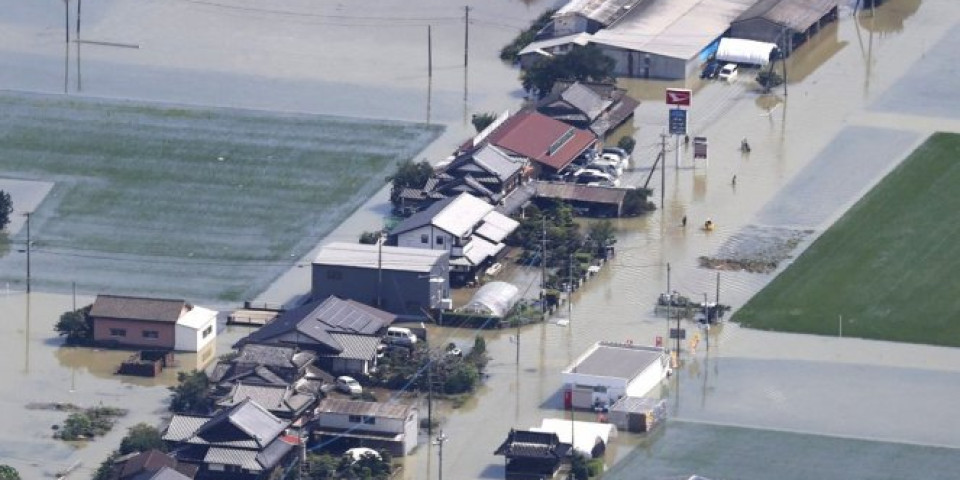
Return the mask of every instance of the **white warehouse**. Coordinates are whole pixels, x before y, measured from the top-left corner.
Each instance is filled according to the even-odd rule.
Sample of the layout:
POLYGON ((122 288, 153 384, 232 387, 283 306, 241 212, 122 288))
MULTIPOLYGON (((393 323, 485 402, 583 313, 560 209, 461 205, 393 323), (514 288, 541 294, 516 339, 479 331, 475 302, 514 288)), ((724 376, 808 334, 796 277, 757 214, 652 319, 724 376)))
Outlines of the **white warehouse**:
POLYGON ((642 397, 658 385, 669 373, 669 357, 662 348, 611 342, 598 342, 561 372, 564 385, 564 406, 584 409, 605 408, 625 396, 642 397))
POLYGON ((175 328, 175 351, 199 352, 216 339, 217 331, 217 311, 194 306, 176 321, 175 328))

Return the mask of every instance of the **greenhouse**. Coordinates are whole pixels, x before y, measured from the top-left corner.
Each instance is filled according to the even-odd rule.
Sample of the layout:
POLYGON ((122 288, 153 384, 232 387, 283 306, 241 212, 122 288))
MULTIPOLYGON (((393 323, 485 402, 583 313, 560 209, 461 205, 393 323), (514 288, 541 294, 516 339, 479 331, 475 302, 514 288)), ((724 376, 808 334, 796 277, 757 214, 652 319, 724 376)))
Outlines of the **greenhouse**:
POLYGON ((469 303, 461 309, 462 311, 472 313, 500 317, 504 317, 516 303, 518 299, 519 288, 507 282, 496 281, 484 285, 476 292, 469 303))

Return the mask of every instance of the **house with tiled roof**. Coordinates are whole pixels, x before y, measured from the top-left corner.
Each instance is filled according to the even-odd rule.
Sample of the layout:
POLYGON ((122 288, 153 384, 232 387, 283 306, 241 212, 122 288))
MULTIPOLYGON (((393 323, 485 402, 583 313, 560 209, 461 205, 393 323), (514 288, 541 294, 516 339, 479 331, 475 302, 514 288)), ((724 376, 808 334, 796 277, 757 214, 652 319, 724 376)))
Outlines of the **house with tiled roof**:
POLYGON ((289 439, 284 434, 290 422, 278 418, 252 400, 247 399, 213 416, 174 415, 162 436, 169 448, 172 456, 179 462, 194 465, 198 468, 196 480, 265 480, 277 469, 288 465, 296 459, 296 442, 289 439))
POLYGON ((485 137, 484 142, 495 146, 511 155, 529 159, 534 167, 536 176, 554 174, 564 170, 579 156, 588 150, 596 147, 598 140, 596 135, 591 131, 571 126, 530 109, 519 112, 511 117, 485 137))
POLYGON ((554 86, 553 90, 536 104, 537 111, 554 119, 575 127, 589 130, 603 140, 633 116, 640 102, 627 95, 625 89, 618 88, 612 83, 579 82, 559 81, 554 86))
POLYGON ((276 319, 236 343, 235 347, 242 348, 249 345, 268 345, 294 348, 298 351, 310 352, 316 356, 318 366, 334 374, 367 374, 376 364, 376 357, 381 336, 387 327, 395 321, 396 315, 353 301, 331 296, 281 313, 276 319))
POLYGON ((359 446, 388 450, 394 455, 406 455, 412 452, 417 446, 419 424, 419 414, 416 407, 397 403, 368 402, 328 398, 321 401, 314 412, 314 419, 310 426, 312 438, 343 449, 359 446))
POLYGON ((524 480, 531 479, 548 479, 554 477, 567 458, 572 447, 568 444, 560 442, 559 437, 554 433, 511 429, 506 439, 493 454, 505 457, 506 479, 524 480))
POLYGON ((181 299, 150 298, 100 294, 95 300, 89 314, 93 327, 93 339, 98 345, 162 350, 199 351, 213 342, 216 336, 216 326, 217 312, 190 304, 181 299))
POLYGON ((246 400, 252 400, 266 409, 271 413, 279 418, 296 422, 316 404, 318 398, 317 394, 307 391, 300 391, 292 385, 283 386, 275 385, 254 385, 238 382, 233 385, 232 390, 217 401, 217 407, 229 408, 246 400))
POLYGON ((181 463, 171 456, 155 448, 147 451, 123 456, 114 461, 112 469, 108 476, 109 480, 189 480, 194 479, 198 471, 198 466, 181 463))

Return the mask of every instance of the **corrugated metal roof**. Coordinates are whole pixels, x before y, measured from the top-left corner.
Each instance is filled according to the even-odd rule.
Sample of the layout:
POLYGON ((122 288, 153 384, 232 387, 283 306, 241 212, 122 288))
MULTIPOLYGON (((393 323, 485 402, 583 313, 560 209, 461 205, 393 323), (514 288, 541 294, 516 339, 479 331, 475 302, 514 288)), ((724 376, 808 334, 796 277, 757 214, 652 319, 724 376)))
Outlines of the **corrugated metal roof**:
POLYGON ((729 27, 731 22, 756 3, 758 0, 651 0, 639 4, 618 22, 606 29, 596 32, 589 41, 594 43, 686 60, 694 58, 708 45, 722 35, 729 27))
POLYGON ((579 184, 559 182, 536 182, 536 195, 540 197, 572 201, 580 201, 616 205, 620 205, 628 192, 628 189, 620 188, 596 186, 591 186, 579 184))
POLYGON ((596 136, 591 132, 573 127, 532 110, 526 110, 518 113, 509 119, 501 126, 488 136, 488 142, 501 148, 518 154, 557 170, 561 170, 567 166, 585 150, 596 142, 596 136))
POLYGON ((521 56, 534 53, 545 56, 553 56, 548 50, 562 45, 573 44, 584 46, 588 44, 592 35, 585 33, 576 33, 578 34, 568 35, 532 42, 522 49, 517 55, 521 56))
POLYGON ((500 243, 519 226, 519 222, 508 217, 496 211, 492 211, 485 216, 481 225, 476 229, 474 233, 494 243, 500 243))
POLYGON ((492 145, 486 145, 472 154, 472 160, 486 171, 495 176, 501 181, 504 181, 517 173, 522 169, 524 162, 511 157, 504 152, 492 145))
POLYGON ((204 459, 204 463, 214 463, 226 465, 234 465, 252 471, 261 471, 263 468, 257 460, 257 451, 214 447, 208 449, 204 459))
POLYGON ((97 296, 90 312, 90 316, 115 319, 128 319, 175 323, 179 318, 186 304, 185 300, 121 296, 101 294, 97 296))
POLYGON ((839 0, 761 0, 734 19, 734 23, 759 18, 764 19, 776 24, 784 26, 798 32, 805 31, 831 10, 839 5, 839 0))
POLYGON ((613 412, 642 413, 654 410, 664 400, 645 397, 634 397, 626 396, 621 398, 611 406, 609 407, 609 411, 613 412))
POLYGON ((356 415, 383 418, 406 419, 414 408, 408 405, 393 403, 367 402, 337 399, 328 398, 321 401, 316 410, 316 414, 329 414, 356 415))
POLYGON ((431 221, 432 224, 456 237, 463 237, 489 213, 494 210, 493 206, 467 193, 463 193, 457 197, 436 214, 431 221))
POLYGON ((385 270, 418 272, 419 273, 429 273, 437 263, 442 264, 448 255, 445 250, 432 250, 401 247, 369 245, 350 243, 335 242, 323 246, 313 262, 314 264, 360 268, 375 269, 379 267, 385 270))
POLYGON ((501 243, 493 243, 479 236, 474 236, 463 248, 463 256, 474 266, 478 265, 488 258, 496 255, 506 247, 501 243))
POLYGON ((162 437, 164 441, 179 442, 185 441, 189 438, 210 419, 209 417, 182 415, 177 414, 172 417, 169 424, 162 437))
POLYGON ((554 18, 565 15, 576 14, 598 22, 604 25, 609 25, 619 19, 633 7, 642 0, 571 0, 562 7, 554 14, 554 18))
POLYGON ((605 99, 592 90, 578 82, 571 85, 560 93, 560 98, 565 101, 573 107, 582 112, 591 120, 596 118, 607 108, 612 104, 611 100, 605 99))
POLYGON ((213 310, 197 306, 193 306, 187 313, 177 319, 176 324, 190 328, 196 329, 200 329, 207 325, 212 321, 215 321, 218 314, 218 312, 213 310))

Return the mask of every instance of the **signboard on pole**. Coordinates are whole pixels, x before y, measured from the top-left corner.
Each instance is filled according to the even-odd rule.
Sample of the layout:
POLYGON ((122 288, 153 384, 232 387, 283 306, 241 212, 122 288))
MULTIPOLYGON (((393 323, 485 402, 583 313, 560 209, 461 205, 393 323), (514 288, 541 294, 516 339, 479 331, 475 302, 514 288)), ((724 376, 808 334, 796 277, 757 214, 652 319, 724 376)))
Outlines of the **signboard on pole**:
POLYGON ((670 328, 670 335, 669 335, 671 339, 676 339, 679 337, 680 340, 686 339, 686 330, 681 328, 682 329, 670 328))
POLYGON ((678 106, 690 106, 692 97, 692 89, 667 88, 666 91, 666 104, 678 106))
POLYGON ((687 115, 686 110, 677 108, 670 110, 669 117, 669 133, 672 135, 686 135, 687 115))

